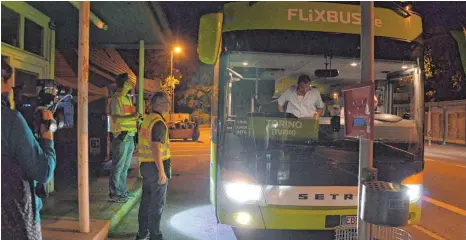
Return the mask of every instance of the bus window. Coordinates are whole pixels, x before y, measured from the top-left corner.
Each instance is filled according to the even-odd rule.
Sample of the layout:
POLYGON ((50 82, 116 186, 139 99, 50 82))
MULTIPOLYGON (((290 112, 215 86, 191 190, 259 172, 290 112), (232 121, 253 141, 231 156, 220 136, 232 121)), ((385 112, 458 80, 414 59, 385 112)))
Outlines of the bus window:
MULTIPOLYGON (((359 68, 348 68, 354 71, 342 70, 337 78, 315 78, 311 83, 312 87, 319 91, 326 106, 326 111, 321 119, 309 118, 296 119, 284 114, 278 113, 275 92, 275 85, 277 78, 284 77, 296 80, 300 74, 306 73, 312 76, 314 69, 301 63, 310 61, 318 68, 325 63, 325 58, 318 56, 260 53, 233 52, 227 55, 229 65, 227 67, 242 75, 242 80, 228 83, 231 87, 222 87, 227 96, 231 90, 231 97, 226 108, 231 110, 231 114, 235 116, 233 131, 225 132, 224 164, 234 166, 236 161, 246 161, 253 166, 252 173, 261 172, 259 181, 265 184, 295 186, 308 185, 331 186, 348 185, 357 186, 359 147, 358 139, 344 137, 343 98, 340 90, 346 86, 359 83, 359 68), (331 116, 340 116, 340 128, 332 127, 330 121, 331 116), (245 68, 242 64, 246 55, 257 69, 245 68), (276 165, 273 161, 284 161, 288 165, 276 165), (272 164, 268 169, 266 155, 270 157, 272 164), (287 174, 282 174, 282 169, 286 169, 287 174), (284 71, 277 71, 273 69, 284 69, 284 71), (257 72, 262 77, 256 77, 257 72), (306 169, 303 173, 299 170, 306 169), (341 176, 335 179, 335 175, 341 176)), ((385 100, 380 101, 378 96, 383 97, 387 95, 387 88, 379 88, 388 81, 382 81, 376 84, 378 88, 374 97, 376 108, 376 118, 374 152, 376 165, 382 169, 381 179, 401 181, 403 174, 388 171, 383 164, 388 163, 396 165, 411 162, 415 163, 411 171, 415 172, 422 168, 422 155, 418 150, 421 144, 416 121, 417 116, 411 116, 406 120, 396 116, 390 117, 380 110, 385 100)), ((393 107, 410 111, 413 106, 413 98, 403 99, 404 95, 414 95, 414 82, 391 79, 393 86, 393 107)), ((388 68, 393 72, 398 72, 402 63, 382 63, 375 62, 376 68, 388 68)), ((334 58, 335 67, 350 63, 343 59, 334 58)), ((292 80, 288 88, 293 88, 292 80)))

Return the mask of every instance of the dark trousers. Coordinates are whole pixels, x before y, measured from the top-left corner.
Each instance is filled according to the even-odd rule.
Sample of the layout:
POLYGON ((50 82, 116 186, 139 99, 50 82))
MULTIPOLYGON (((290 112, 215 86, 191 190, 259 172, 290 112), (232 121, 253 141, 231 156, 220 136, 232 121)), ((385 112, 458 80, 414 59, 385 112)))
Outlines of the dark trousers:
POLYGON ((147 235, 149 232, 151 240, 163 239, 162 233, 160 229, 160 222, 166 199, 167 185, 168 181, 162 185, 158 184, 158 170, 155 163, 142 163, 140 168, 142 177, 143 177, 142 196, 138 215, 139 227, 138 235, 142 237, 147 235))

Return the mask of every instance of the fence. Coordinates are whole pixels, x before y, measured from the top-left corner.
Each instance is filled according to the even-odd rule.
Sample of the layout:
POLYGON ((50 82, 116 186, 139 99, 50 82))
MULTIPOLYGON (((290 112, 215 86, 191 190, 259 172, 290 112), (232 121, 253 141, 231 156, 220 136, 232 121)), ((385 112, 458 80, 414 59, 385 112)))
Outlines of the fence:
POLYGON ((425 124, 424 131, 425 139, 435 141, 435 142, 450 143, 466 145, 466 100, 460 100, 458 101, 434 102, 426 103, 425 124))

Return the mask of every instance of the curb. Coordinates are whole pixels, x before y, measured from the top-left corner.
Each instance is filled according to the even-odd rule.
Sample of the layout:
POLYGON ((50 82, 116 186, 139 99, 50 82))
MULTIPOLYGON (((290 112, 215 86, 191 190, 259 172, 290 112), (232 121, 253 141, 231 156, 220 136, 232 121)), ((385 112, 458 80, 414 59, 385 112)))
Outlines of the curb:
POLYGON ((132 193, 136 196, 134 198, 129 200, 121 206, 121 207, 113 216, 109 221, 110 221, 109 233, 108 235, 110 236, 121 221, 131 210, 140 200, 142 195, 142 183, 139 179, 133 188, 133 189, 137 189, 132 193))

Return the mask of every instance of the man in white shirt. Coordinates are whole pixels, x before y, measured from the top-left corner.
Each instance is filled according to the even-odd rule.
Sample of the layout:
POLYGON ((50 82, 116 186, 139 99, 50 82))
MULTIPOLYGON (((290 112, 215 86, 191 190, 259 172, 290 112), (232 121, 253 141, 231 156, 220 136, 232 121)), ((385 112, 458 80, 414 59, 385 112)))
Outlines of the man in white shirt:
POLYGON ((297 85, 291 87, 286 90, 278 99, 278 108, 279 112, 285 112, 284 107, 287 102, 286 112, 294 115, 299 118, 312 117, 320 117, 323 113, 323 109, 325 105, 322 100, 321 96, 317 89, 311 89, 310 83, 311 81, 309 75, 300 75, 298 79, 297 85))

